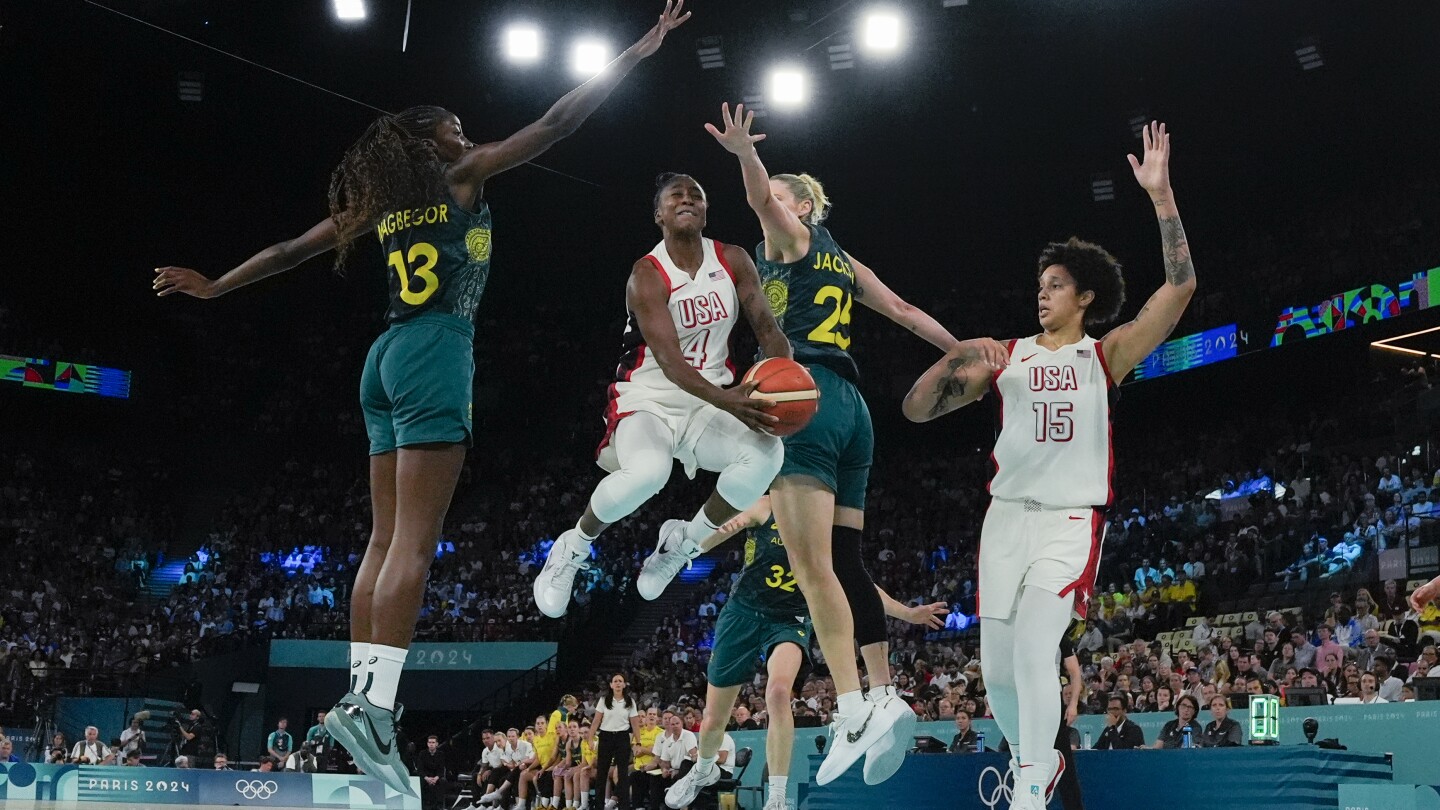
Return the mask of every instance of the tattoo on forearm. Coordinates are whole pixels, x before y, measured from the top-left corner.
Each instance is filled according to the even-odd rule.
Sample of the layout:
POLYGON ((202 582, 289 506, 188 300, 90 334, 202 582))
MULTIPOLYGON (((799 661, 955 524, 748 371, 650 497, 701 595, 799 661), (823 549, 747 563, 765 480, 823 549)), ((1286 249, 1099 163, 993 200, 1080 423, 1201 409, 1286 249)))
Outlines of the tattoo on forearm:
POLYGON ((1179 216, 1163 217, 1159 220, 1167 279, 1171 285, 1179 286, 1187 283, 1194 278, 1194 270, 1184 229, 1179 216))
POLYGON ((958 373, 971 364, 971 357, 957 357, 948 359, 945 372, 934 388, 935 401, 929 411, 930 418, 934 418, 951 410, 953 401, 965 397, 969 375, 958 373))

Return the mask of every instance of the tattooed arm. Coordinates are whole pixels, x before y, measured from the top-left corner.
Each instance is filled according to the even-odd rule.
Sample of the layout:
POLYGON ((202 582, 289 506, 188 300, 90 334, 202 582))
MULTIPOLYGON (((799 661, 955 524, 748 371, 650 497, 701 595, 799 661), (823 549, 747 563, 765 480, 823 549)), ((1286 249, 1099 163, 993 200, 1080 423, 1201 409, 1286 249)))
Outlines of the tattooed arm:
POLYGON ((902 326, 943 351, 948 351, 958 343, 957 339, 928 313, 903 299, 880 280, 873 270, 846 253, 846 257, 855 272, 855 300, 902 326))
POLYGON ((959 343, 920 377, 906 396, 901 408, 907 419, 916 422, 926 422, 976 401, 983 397, 995 373, 1008 364, 1009 354, 1005 345, 989 338, 979 338, 959 343))
POLYGON ((1164 124, 1153 123, 1144 130, 1144 162, 1128 156, 1138 182, 1149 194, 1159 222, 1167 281, 1151 297, 1133 320, 1112 330, 1101 341, 1113 380, 1118 384, 1138 364, 1168 338, 1178 323, 1196 288, 1196 279, 1189 246, 1169 182, 1168 163, 1170 148, 1169 135, 1164 124))

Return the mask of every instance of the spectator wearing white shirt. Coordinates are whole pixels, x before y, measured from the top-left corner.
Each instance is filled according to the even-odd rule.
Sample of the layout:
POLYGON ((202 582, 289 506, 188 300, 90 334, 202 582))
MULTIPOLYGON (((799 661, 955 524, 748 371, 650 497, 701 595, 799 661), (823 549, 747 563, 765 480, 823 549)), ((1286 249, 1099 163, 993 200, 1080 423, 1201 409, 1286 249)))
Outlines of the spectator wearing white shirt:
MULTIPOLYGON (((722 778, 727 779, 732 776, 736 751, 736 742, 729 733, 725 733, 720 748, 718 749, 716 763, 722 772, 722 778)), ((688 759, 692 761, 696 760, 698 756, 698 737, 697 746, 689 750, 687 754, 688 759)))
MULTIPOLYGON (((1392 674, 1393 660, 1386 657, 1376 656, 1373 665, 1373 673, 1376 680, 1376 692, 1386 702, 1400 702, 1404 681, 1392 674)), ((1362 674, 1362 693, 1363 691, 1364 678, 1362 674)))
POLYGON ((127 756, 132 752, 140 752, 143 756, 143 751, 146 741, 145 733, 141 727, 141 721, 137 718, 133 718, 129 727, 122 734, 120 738, 122 757, 127 756))
POLYGON ((1207 617, 1201 615, 1192 631, 1192 639, 1197 649, 1203 649, 1205 644, 1207 644, 1214 634, 1213 628, 1209 625, 1207 617))
POLYGON ((649 808, 665 808, 664 795, 666 790, 693 767, 694 760, 690 752, 698 747, 698 739, 694 733, 682 727, 681 717, 677 713, 667 711, 664 716, 664 733, 657 737, 652 749, 655 759, 651 771, 643 777, 649 797, 649 808))
POLYGON ((1379 481, 1376 488, 1377 492, 1386 493, 1397 493, 1402 491, 1403 487, 1402 481, 1398 475, 1393 473, 1388 468, 1382 470, 1379 481))

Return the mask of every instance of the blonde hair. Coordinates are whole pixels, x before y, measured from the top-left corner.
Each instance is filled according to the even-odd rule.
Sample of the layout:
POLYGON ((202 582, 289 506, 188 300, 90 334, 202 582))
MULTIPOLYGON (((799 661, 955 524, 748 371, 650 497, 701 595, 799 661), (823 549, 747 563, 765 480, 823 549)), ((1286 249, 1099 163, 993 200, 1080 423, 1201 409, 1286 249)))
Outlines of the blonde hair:
POLYGON ((808 225, 819 225, 826 219, 832 206, 824 191, 822 183, 816 178, 808 174, 803 173, 798 175, 792 174, 776 174, 770 179, 784 183, 797 200, 812 202, 812 211, 802 220, 808 225))

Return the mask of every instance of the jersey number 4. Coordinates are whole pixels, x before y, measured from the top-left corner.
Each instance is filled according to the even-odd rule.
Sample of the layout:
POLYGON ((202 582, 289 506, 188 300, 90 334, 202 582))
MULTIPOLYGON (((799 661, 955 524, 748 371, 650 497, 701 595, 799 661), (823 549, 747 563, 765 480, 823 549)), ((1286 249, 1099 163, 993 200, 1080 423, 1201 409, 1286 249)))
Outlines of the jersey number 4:
POLYGON ((708 344, 709 330, 699 332, 692 336, 682 348, 682 353, 687 363, 697 370, 704 370, 708 360, 708 344))
POLYGON ((833 344, 843 351, 847 351, 851 343, 850 333, 852 297, 848 292, 836 286, 831 285, 823 287, 815 294, 814 303, 822 306, 828 301, 835 301, 834 311, 807 335, 807 339, 813 342, 833 344))
POLYGON ((1035 441, 1040 442, 1052 441, 1057 442, 1070 442, 1073 437, 1073 420, 1071 416, 1073 404, 1069 402, 1035 402, 1032 406, 1035 414, 1036 424, 1035 441))
POLYGON ((771 576, 767 577, 765 581, 766 585, 772 588, 778 588, 787 592, 792 593, 796 591, 796 579, 792 571, 787 571, 782 565, 772 565, 770 568, 771 576))
POLYGON ((407 259, 400 250, 392 251, 388 257, 388 264, 396 270, 400 284, 400 298, 404 303, 414 306, 422 304, 431 297, 440 286, 439 279, 432 271, 439 258, 437 249, 431 243, 417 242, 411 246, 408 255, 408 262, 413 268, 407 273, 407 259), (418 291, 410 290, 411 274, 416 278, 424 280, 424 287, 418 291), (418 259, 419 265, 415 266, 418 259))

